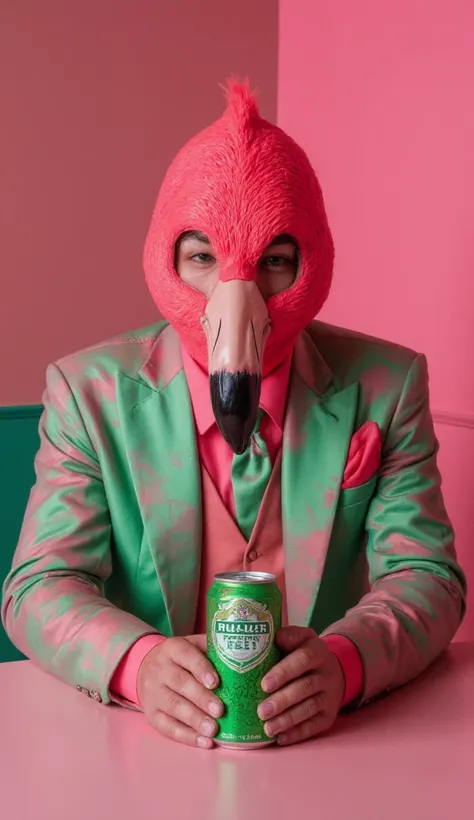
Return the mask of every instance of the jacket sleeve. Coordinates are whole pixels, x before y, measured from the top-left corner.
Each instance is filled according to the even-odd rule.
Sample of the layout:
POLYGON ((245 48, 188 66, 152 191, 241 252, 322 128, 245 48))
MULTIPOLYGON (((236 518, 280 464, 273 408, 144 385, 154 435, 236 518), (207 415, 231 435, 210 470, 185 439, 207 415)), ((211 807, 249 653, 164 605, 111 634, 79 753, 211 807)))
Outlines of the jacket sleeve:
POLYGON ((111 523, 99 462, 66 379, 56 365, 50 365, 47 374, 47 388, 43 398, 45 409, 40 422, 40 448, 35 460, 36 482, 31 492, 11 570, 4 583, 1 619, 11 640, 22 652, 44 668, 95 698, 106 702, 110 700, 109 683, 122 657, 138 638, 155 630, 132 615, 116 608, 104 596, 104 585, 112 571, 110 539, 111 523))
POLYGON ((423 671, 447 646, 456 632, 464 614, 466 589, 464 576, 456 560, 452 528, 444 506, 437 462, 438 447, 429 406, 428 377, 425 356, 417 356, 410 368, 385 440, 377 489, 369 507, 366 523, 367 553, 371 591, 339 621, 328 628, 324 634, 341 634, 351 639, 358 649, 364 665, 364 688, 360 703, 405 683, 423 671))

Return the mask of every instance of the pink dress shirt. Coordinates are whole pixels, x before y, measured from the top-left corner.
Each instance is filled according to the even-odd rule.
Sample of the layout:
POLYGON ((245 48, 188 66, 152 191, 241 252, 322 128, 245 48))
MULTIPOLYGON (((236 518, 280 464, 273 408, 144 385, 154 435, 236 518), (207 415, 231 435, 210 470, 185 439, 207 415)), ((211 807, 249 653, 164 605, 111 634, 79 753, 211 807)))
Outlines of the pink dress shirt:
MULTIPOLYGON (((224 504, 235 519, 235 506, 231 478, 231 472, 233 453, 217 428, 210 399, 208 374, 182 349, 183 363, 190 394, 196 426, 198 450, 201 461, 211 477, 224 504)), ((291 364, 290 357, 271 374, 262 380, 260 405, 265 412, 261 425, 260 431, 267 447, 273 465, 281 446, 291 364)), ((140 638, 128 651, 117 668, 111 682, 111 693, 138 706, 139 702, 136 687, 139 668, 147 654, 167 638, 153 633, 140 638)), ((363 685, 363 666, 358 650, 349 639, 338 635, 331 635, 324 638, 325 642, 338 659, 345 677, 345 692, 343 706, 353 701, 361 694, 363 685)))

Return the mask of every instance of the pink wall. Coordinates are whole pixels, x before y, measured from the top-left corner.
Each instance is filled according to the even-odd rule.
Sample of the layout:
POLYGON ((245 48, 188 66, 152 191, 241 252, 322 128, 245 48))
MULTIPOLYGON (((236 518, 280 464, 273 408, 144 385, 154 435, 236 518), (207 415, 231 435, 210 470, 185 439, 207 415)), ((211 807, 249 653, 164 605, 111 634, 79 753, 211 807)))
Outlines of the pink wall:
MULTIPOLYGON (((401 0, 397 3, 383 3, 378 0, 281 0, 278 120, 306 149, 321 178, 335 239, 337 260, 334 288, 322 319, 401 342, 427 353, 430 363, 432 406, 437 423, 446 500, 456 528, 460 558, 474 584, 471 513, 474 484, 471 466, 474 462, 474 154, 474 4, 468 0, 401 0)), ((474 609, 470 610, 459 635, 474 638, 474 609)))
POLYGON ((157 316, 143 281, 141 262, 142 247, 161 177, 175 152, 188 137, 218 115, 224 105, 218 85, 231 73, 250 76, 259 89, 262 111, 275 120, 276 110, 278 0, 240 0, 236 2, 177 0, 172 2, 113 0, 83 0, 74 4, 56 0, 0 3, 0 96, 2 100, 0 140, 0 348, 1 354, 0 405, 40 401, 46 364, 66 353, 116 333, 151 322, 157 316))

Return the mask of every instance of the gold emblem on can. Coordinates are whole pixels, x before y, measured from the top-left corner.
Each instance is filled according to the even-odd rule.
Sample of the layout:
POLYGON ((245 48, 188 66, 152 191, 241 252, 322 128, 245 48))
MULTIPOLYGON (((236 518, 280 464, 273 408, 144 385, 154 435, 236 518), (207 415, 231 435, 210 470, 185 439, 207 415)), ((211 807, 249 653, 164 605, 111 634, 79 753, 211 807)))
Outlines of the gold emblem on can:
POLYGON ((273 618, 266 605, 261 604, 257 601, 245 598, 235 598, 219 606, 213 617, 211 630, 214 648, 221 660, 231 669, 240 673, 244 673, 258 666, 268 655, 272 647, 274 635, 274 629, 273 618))

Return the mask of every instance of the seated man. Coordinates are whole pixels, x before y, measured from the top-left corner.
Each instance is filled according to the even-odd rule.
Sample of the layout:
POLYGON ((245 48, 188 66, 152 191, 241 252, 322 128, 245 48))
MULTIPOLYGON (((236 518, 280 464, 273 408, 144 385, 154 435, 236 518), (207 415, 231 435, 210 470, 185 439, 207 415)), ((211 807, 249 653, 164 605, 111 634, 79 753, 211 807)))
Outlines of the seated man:
POLYGON ((442 652, 456 632, 464 612, 465 579, 456 561, 452 530, 442 500, 424 357, 400 346, 314 321, 329 292, 333 266, 333 245, 318 181, 304 152, 278 128, 261 118, 248 87, 230 83, 224 116, 189 142, 173 162, 161 188, 146 244, 144 259, 147 281, 155 303, 167 320, 94 346, 49 366, 34 485, 11 571, 5 582, 2 615, 6 630, 16 646, 37 663, 98 701, 136 705, 162 734, 188 744, 211 749, 222 704, 214 692, 217 677, 205 655, 205 596, 216 573, 246 569, 273 572, 283 596, 284 627, 277 638, 286 655, 261 683, 268 696, 258 708, 268 735, 287 745, 328 730, 342 706, 362 703, 417 676, 442 652))

